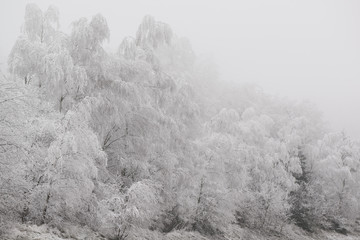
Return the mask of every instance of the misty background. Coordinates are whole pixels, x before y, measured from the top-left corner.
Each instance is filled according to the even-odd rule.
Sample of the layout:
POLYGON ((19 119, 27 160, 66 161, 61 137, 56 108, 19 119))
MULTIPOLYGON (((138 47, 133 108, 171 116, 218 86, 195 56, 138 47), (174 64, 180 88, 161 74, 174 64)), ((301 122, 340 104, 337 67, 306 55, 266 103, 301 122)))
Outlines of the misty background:
POLYGON ((344 131, 353 138, 360 139, 360 96, 358 92, 360 88, 360 2, 355 0, 344 1, 314 0, 293 1, 289 0, 259 1, 192 1, 188 0, 176 1, 157 0, 151 1, 142 0, 129 1, 24 1, 2 1, 0 3, 0 28, 2 33, 0 39, 0 59, 1 69, 5 71, 7 57, 20 31, 26 3, 34 2, 44 10, 51 4, 57 6, 60 12, 60 22, 62 31, 69 32, 72 22, 82 17, 90 17, 100 12, 106 19, 111 30, 110 41, 104 45, 106 50, 114 51, 125 36, 132 35, 144 16, 148 14, 152 15, 158 20, 168 23, 176 33, 189 39, 197 55, 204 55, 216 63, 220 78, 225 81, 256 84, 262 87, 264 92, 300 101, 308 100, 316 104, 331 128, 337 131, 344 131))

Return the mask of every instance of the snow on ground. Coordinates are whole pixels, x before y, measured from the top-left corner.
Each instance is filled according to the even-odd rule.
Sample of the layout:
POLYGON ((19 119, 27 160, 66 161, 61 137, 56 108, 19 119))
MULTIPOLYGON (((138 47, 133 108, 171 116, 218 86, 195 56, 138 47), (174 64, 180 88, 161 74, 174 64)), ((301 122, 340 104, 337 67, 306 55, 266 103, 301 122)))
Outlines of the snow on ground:
MULTIPOLYGON (((350 235, 346 236, 335 232, 329 232, 321 231, 316 234, 310 234, 294 226, 289 225, 285 227, 282 234, 274 233, 265 233, 258 230, 245 229, 235 225, 232 225, 223 237, 207 238, 196 232, 176 231, 169 233, 165 235, 158 232, 142 229, 137 229, 129 234, 126 238, 126 240, 360 240, 360 236, 350 235)), ((84 228, 72 226, 66 231, 60 231, 45 225, 38 226, 34 225, 23 225, 15 224, 11 230, 5 235, 0 237, 1 240, 107 240, 105 238, 85 227, 84 228)))

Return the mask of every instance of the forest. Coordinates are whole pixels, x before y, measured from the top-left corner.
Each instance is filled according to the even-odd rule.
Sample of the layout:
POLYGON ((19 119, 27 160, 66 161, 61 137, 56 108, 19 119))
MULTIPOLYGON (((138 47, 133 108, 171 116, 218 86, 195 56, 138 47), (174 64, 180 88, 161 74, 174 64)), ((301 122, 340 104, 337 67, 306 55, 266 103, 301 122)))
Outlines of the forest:
POLYGON ((110 31, 105 18, 99 14, 90 19, 82 18, 73 22, 71 32, 67 34, 59 30, 59 10, 53 6, 44 11, 34 4, 27 4, 25 11, 23 26, 8 58, 8 70, 0 75, 0 239, 103 239, 113 240, 146 239, 313 239, 360 239, 360 144, 341 132, 333 132, 326 127, 320 112, 312 104, 295 102, 266 94, 261 88, 250 84, 231 84, 220 79, 213 63, 196 55, 187 39, 176 35, 169 25, 149 16, 144 17, 134 36, 125 37, 115 52, 105 51, 102 44, 110 38, 110 31))

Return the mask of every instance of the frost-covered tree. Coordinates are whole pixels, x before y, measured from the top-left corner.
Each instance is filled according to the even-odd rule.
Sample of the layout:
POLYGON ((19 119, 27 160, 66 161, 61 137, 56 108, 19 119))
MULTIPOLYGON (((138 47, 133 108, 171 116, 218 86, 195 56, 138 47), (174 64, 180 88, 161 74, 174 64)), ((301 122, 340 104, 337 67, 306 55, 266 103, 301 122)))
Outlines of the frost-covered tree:
POLYGON ((347 136, 342 133, 328 134, 320 141, 311 155, 318 160, 313 163, 313 172, 312 176, 313 180, 311 187, 316 190, 314 192, 316 200, 321 199, 323 201, 317 201, 313 203, 319 216, 320 223, 326 228, 332 228, 338 230, 342 227, 351 225, 358 216, 358 204, 357 200, 359 195, 359 191, 357 187, 357 182, 359 178, 358 172, 359 162, 359 144, 350 140, 347 136))
POLYGON ((8 61, 9 68, 10 72, 15 74, 19 76, 20 78, 24 79, 25 84, 30 84, 33 78, 37 79, 39 81, 39 85, 41 85, 42 71, 42 60, 46 54, 46 47, 39 42, 31 42, 28 38, 24 36, 20 36, 16 42, 10 54, 8 61))
POLYGON ((47 80, 44 86, 46 95, 47 94, 51 100, 51 98, 55 98, 60 112, 62 111, 64 101, 70 102, 74 101, 83 95, 84 91, 87 84, 87 76, 86 72, 84 68, 80 66, 74 65, 73 61, 67 49, 59 44, 49 47, 48 53, 43 59, 43 72, 47 80))
POLYGON ((167 24, 160 22, 156 21, 152 16, 146 15, 143 19, 142 23, 140 25, 136 34, 136 44, 146 49, 150 47, 155 49, 160 46, 164 44, 169 44, 171 43, 171 39, 173 34, 171 29, 167 24))
POLYGON ((67 107, 82 95, 87 84, 87 76, 85 70, 82 66, 75 64, 72 57, 69 52, 68 37, 64 34, 58 31, 58 12, 56 8, 50 7, 46 12, 42 12, 35 4, 30 4, 26 6, 25 21, 23 29, 23 33, 16 42, 9 57, 9 67, 11 72, 14 73, 25 80, 25 84, 30 84, 34 78, 42 89, 46 97, 50 100, 54 100, 61 113, 64 103, 67 103, 67 107))
POLYGON ((59 12, 57 8, 53 6, 49 6, 49 8, 44 12, 35 4, 31 3, 26 5, 25 14, 25 21, 23 25, 23 33, 27 35, 28 38, 32 41, 40 42, 41 43, 48 42, 52 41, 54 36, 56 32, 59 27, 59 12))
POLYGON ((0 159, 1 185, 0 214, 2 219, 17 220, 21 222, 25 222, 29 219, 30 209, 29 203, 33 189, 36 184, 36 180, 34 180, 41 170, 42 162, 45 155, 46 149, 54 139, 54 133, 48 123, 52 120, 45 119, 40 116, 39 112, 45 113, 52 110, 47 105, 42 103, 36 94, 22 84, 15 82, 9 77, 0 78, 0 91, 1 95, 0 106, 0 159))
POLYGON ((135 60, 140 58, 141 59, 143 54, 144 54, 140 48, 136 45, 135 39, 132 37, 127 37, 125 38, 124 38, 120 45, 118 50, 118 54, 128 60, 135 60))
POLYGON ((17 220, 24 219, 26 214, 23 210, 27 208, 26 197, 32 184, 26 178, 27 172, 26 168, 32 166, 26 163, 34 160, 30 148, 31 142, 26 141, 26 133, 29 133, 27 127, 29 127, 25 120, 26 118, 31 116, 29 109, 32 105, 29 101, 28 92, 22 86, 11 81, 5 77, 1 76, 0 80, 0 165, 0 217, 1 221, 6 220, 17 220))
POLYGON ((35 77, 38 78, 39 85, 41 85, 42 72, 41 69, 42 60, 46 54, 46 46, 52 42, 56 37, 57 39, 59 24, 59 13, 56 7, 51 6, 44 12, 35 4, 27 4, 25 11, 25 21, 22 28, 22 35, 19 37, 12 50, 8 60, 8 64, 11 72, 18 75, 25 80, 25 84, 30 83, 31 79, 35 77))
POLYGON ((107 60, 107 55, 101 45, 104 41, 109 39, 110 33, 106 19, 102 15, 98 14, 92 17, 91 21, 85 18, 82 18, 74 22, 70 36, 69 45, 70 43, 70 53, 73 59, 75 65, 83 66, 86 70, 87 74, 91 81, 90 89, 93 88, 97 81, 104 80, 104 76, 106 75, 107 60))
POLYGON ((86 98, 73 110, 68 111, 64 118, 60 128, 57 133, 57 139, 50 144, 47 151, 47 155, 42 164, 42 170, 36 176, 37 185, 32 191, 30 199, 30 215, 33 220, 39 223, 51 223, 61 227, 63 219, 76 223, 84 223, 95 229, 97 225, 97 197, 96 192, 97 186, 98 172, 106 166, 106 155, 101 150, 95 134, 89 129, 88 124, 91 106, 97 101, 93 98, 86 98))
POLYGON ((224 146, 221 138, 212 136, 208 139, 204 140, 204 149, 200 152, 203 156, 199 156, 197 166, 199 174, 196 178, 191 179, 194 183, 195 187, 193 209, 191 213, 190 223, 193 230, 196 230, 206 235, 214 235, 223 232, 227 225, 235 221, 234 215, 235 213, 235 202, 227 183, 227 178, 228 170, 226 166, 229 160, 224 158, 223 152, 219 149, 220 145, 224 146))

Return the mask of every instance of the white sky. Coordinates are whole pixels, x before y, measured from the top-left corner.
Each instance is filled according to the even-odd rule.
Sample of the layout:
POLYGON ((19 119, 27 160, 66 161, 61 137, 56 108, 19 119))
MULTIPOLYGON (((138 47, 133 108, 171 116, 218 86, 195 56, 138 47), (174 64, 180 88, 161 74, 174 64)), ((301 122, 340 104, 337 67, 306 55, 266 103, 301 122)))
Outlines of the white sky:
POLYGON ((44 11, 51 3, 59 8, 62 31, 69 32, 71 22, 81 17, 88 17, 100 13, 107 19, 111 32, 111 41, 106 45, 106 49, 116 49, 124 36, 134 35, 144 15, 151 14, 158 20, 168 23, 177 35, 189 38, 196 53, 210 55, 218 65, 221 76, 225 80, 256 83, 264 88, 265 92, 300 100, 309 100, 315 103, 322 112, 332 128, 339 131, 344 129, 350 136, 360 139, 360 67, 360 1, 354 0, 246 0, 224 0, 220 1, 200 0, 181 0, 177 1, 161 0, 103 1, 75 0, 50 1, 40 0, 28 1, 24 0, 10 1, 0 0, 0 63, 3 69, 8 54, 19 33, 23 19, 26 2, 36 2, 44 11))

